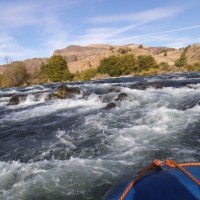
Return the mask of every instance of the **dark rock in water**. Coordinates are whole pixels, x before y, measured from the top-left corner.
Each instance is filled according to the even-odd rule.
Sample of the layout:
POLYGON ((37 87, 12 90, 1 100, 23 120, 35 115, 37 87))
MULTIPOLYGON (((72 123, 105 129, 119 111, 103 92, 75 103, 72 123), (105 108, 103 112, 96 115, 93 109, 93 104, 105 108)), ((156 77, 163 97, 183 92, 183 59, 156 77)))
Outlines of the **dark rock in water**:
POLYGON ((196 99, 189 99, 185 101, 187 102, 184 102, 180 105, 179 106, 177 109, 179 110, 183 110, 184 111, 188 109, 190 109, 196 106, 196 105, 200 105, 200 99, 198 98, 194 98, 196 99))
POLYGON ((120 93, 116 99, 114 100, 119 101, 121 101, 125 99, 128 95, 125 93, 120 93))
POLYGON ((15 105, 19 104, 20 100, 18 95, 16 95, 12 97, 11 98, 8 104, 9 105, 15 105))
POLYGON ((110 88, 108 92, 110 93, 113 92, 120 92, 122 91, 118 88, 110 88))
POLYGON ((111 102, 107 104, 105 108, 106 109, 111 109, 116 107, 116 104, 113 102, 111 102))
POLYGON ((142 83, 135 84, 131 86, 131 89, 135 89, 144 90, 151 87, 158 89, 160 89, 164 87, 160 84, 162 83, 156 82, 144 82, 142 83))
POLYGON ((56 100, 58 99, 58 96, 54 93, 50 93, 46 96, 45 101, 56 100))
POLYGON ((13 96, 12 96, 8 104, 9 105, 18 105, 21 101, 25 101, 27 96, 28 95, 15 95, 13 96))
POLYGON ((56 94, 58 98, 63 99, 70 98, 74 96, 76 94, 80 94, 81 92, 79 88, 75 87, 68 87, 64 85, 60 85, 57 89, 56 94))

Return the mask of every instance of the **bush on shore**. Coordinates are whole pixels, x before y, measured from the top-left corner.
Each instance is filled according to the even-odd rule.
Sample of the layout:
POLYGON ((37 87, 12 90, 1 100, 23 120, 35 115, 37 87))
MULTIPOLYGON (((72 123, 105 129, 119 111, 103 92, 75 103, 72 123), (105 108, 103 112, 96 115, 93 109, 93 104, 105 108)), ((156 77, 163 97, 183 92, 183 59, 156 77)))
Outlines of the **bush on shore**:
POLYGON ((85 81, 89 81, 95 77, 97 73, 97 69, 91 68, 92 69, 88 69, 81 73, 80 78, 81 76, 81 80, 85 81))
POLYGON ((153 57, 149 55, 142 55, 137 57, 137 58, 133 55, 122 55, 120 56, 111 56, 107 58, 105 58, 100 61, 100 65, 97 70, 98 70, 99 73, 107 74, 112 77, 116 76, 127 75, 132 73, 136 73, 140 72, 144 70, 148 71, 151 68, 158 68, 158 65, 153 57))
POLYGON ((186 57, 187 52, 190 47, 191 46, 187 46, 186 49, 185 47, 179 59, 175 61, 175 66, 180 67, 186 66, 188 64, 187 59, 187 55, 186 57))
POLYGON ((121 56, 111 56, 107 58, 105 58, 100 61, 100 65, 97 70, 98 72, 103 74, 107 74, 112 77, 116 76, 125 75, 129 74, 136 70, 137 66, 138 66, 137 61, 137 60, 134 55, 125 55, 121 56))
POLYGON ((31 75, 28 74, 25 64, 22 62, 14 62, 6 66, 4 74, 0 75, 0 87, 6 87, 23 86, 29 84, 41 84, 49 82, 53 82, 76 81, 89 81, 93 79, 97 79, 122 76, 129 75, 140 76, 162 74, 172 72, 177 72, 184 71, 182 72, 200 71, 200 63, 196 63, 188 65, 186 53, 189 48, 188 45, 183 51, 179 59, 175 62, 175 66, 169 66, 169 64, 165 62, 157 63, 154 58, 150 55, 141 55, 137 57, 131 54, 126 53, 130 50, 125 48, 125 53, 120 48, 121 54, 115 55, 101 59, 98 69, 90 68, 82 72, 78 72, 72 75, 69 71, 66 60, 62 56, 56 55, 52 56, 47 64, 42 64, 39 70, 37 70, 31 75))
POLYGON ((41 74, 44 75, 44 79, 46 75, 46 79, 47 78, 52 82, 56 82, 71 81, 73 77, 71 73, 70 73, 68 68, 67 63, 63 57, 59 55, 53 55, 49 60, 48 64, 42 66, 41 69, 41 74))
POLYGON ((5 70, 3 75, 1 77, 1 87, 12 87, 26 85, 28 84, 30 76, 29 75, 26 68, 24 63, 22 62, 16 62, 7 66, 5 70))

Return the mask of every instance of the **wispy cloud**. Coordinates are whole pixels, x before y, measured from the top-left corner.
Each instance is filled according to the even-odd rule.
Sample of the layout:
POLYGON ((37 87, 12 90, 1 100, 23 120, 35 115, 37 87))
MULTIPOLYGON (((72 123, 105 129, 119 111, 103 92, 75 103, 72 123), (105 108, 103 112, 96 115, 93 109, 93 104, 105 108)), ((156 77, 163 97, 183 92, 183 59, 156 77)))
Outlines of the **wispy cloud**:
MULTIPOLYGON (((95 24, 96 28, 91 28, 86 30, 85 34, 79 37, 78 38, 79 43, 83 44, 94 43, 109 43, 116 44, 135 43, 137 38, 140 37, 150 36, 156 34, 154 33, 135 35, 129 36, 134 32, 141 32, 146 25, 150 31, 152 29, 147 26, 154 21, 159 23, 156 28, 162 29, 162 25, 158 22, 164 19, 168 19, 183 12, 185 8, 182 6, 170 6, 172 7, 166 6, 168 7, 159 7, 152 9, 146 10, 139 12, 130 13, 118 15, 113 15, 101 16, 93 17, 86 20, 93 25, 95 24), (127 24, 126 26, 107 28, 111 22, 113 27, 113 25, 121 24, 127 24), (104 27, 100 27, 103 23, 104 27)), ((164 31, 156 32, 157 34, 170 33, 176 30, 167 30, 169 31, 164 31)), ((185 29, 189 28, 197 28, 197 26, 192 27, 182 28, 175 31, 187 30, 185 29)))
POLYGON ((168 33, 183 31, 191 29, 199 29, 200 27, 200 25, 196 25, 194 26, 185 27, 174 29, 172 29, 164 31, 156 32, 145 34, 138 35, 130 37, 128 38, 131 39, 137 38, 141 37, 150 36, 163 34, 168 33))
POLYGON ((14 28, 19 27, 36 24, 42 24, 43 22, 43 18, 49 14, 53 14, 58 15, 60 11, 66 10, 77 3, 79 3, 84 0, 59 0, 59 4, 57 0, 42 0, 44 1, 39 0, 29 1, 22 0, 20 1, 0 1, 0 28, 14 28))
POLYGON ((63 23, 59 15, 59 11, 69 8, 82 0, 73 0, 66 1, 62 0, 58 3, 54 0, 46 0, 42 1, 36 0, 33 2, 25 1, 21 1, 21 3, 5 2, 0 2, 0 57, 9 56, 14 59, 24 59, 29 57, 42 56, 50 56, 55 49, 65 47, 68 39, 69 26, 63 23), (29 38, 29 43, 20 42, 24 39, 17 36, 22 35, 22 33, 29 38), (33 41, 37 42, 37 44, 33 45, 33 41))
POLYGON ((78 36, 78 42, 82 44, 95 43, 107 43, 111 40, 110 39, 115 37, 116 36, 124 33, 140 26, 142 24, 134 24, 132 25, 125 26, 118 28, 105 28, 107 27, 91 28, 86 30, 86 33, 81 36, 78 36))
POLYGON ((86 34, 82 36, 77 37, 77 40, 73 42, 79 44, 83 45, 87 45, 93 43, 100 43, 115 44, 117 45, 134 43, 141 44, 146 44, 155 43, 153 44, 175 47, 182 47, 195 42, 200 41, 200 39, 196 37, 192 37, 187 35, 187 34, 184 34, 185 31, 193 29, 200 29, 200 25, 191 26, 187 27, 182 27, 180 28, 167 30, 163 31, 153 32, 145 34, 136 35, 128 36, 124 33, 127 31, 132 29, 137 30, 134 28, 140 29, 140 24, 135 25, 123 27, 119 29, 117 28, 96 28, 87 30, 86 34), (178 34, 172 34, 174 33, 180 33, 178 34), (186 35, 187 36, 180 36, 182 35, 186 35))
POLYGON ((23 0, 13 1, 0 1, 0 57, 6 56, 10 56, 13 60, 18 59, 23 59, 33 57, 40 57, 51 56, 55 49, 63 48, 70 44, 85 45, 96 43, 120 44, 135 43, 144 43, 153 45, 159 42, 162 44, 170 44, 174 46, 183 45, 187 42, 198 40, 187 33, 195 32, 195 29, 200 28, 200 25, 175 28, 177 24, 171 23, 172 19, 178 21, 180 13, 184 15, 189 6, 176 5, 166 6, 164 2, 162 7, 156 7, 152 9, 147 9, 151 3, 146 6, 141 5, 141 11, 137 12, 128 13, 126 8, 122 9, 121 14, 113 13, 115 10, 113 6, 110 10, 111 15, 101 15, 102 11, 99 9, 97 4, 106 5, 108 1, 100 0, 96 1, 90 0, 59 0, 39 0, 29 1, 23 0), (173 27, 167 30, 166 27, 173 27), (155 32, 149 32, 153 30, 155 32))
POLYGON ((6 29, 19 27, 29 25, 30 25, 41 22, 40 21, 40 17, 37 15, 38 11, 38 10, 35 5, 28 3, 21 5, 14 3, 10 4, 6 4, 1 6, 0 13, 0 25, 1 29, 6 29))
POLYGON ((141 22, 146 22, 158 20, 162 20, 160 19, 171 17, 178 14, 184 10, 183 7, 159 7, 161 8, 156 8, 139 12, 137 12, 125 14, 101 16, 98 16, 91 19, 88 19, 89 22, 96 23, 106 23, 123 22, 136 22, 134 21, 141 22))
POLYGON ((24 58, 24 54, 30 55, 34 55, 35 51, 28 48, 22 47, 14 37, 8 35, 4 35, 0 34, 0 56, 1 58, 0 62, 2 62, 4 57, 7 56, 11 57, 12 58, 16 58, 16 56, 19 60, 24 58))

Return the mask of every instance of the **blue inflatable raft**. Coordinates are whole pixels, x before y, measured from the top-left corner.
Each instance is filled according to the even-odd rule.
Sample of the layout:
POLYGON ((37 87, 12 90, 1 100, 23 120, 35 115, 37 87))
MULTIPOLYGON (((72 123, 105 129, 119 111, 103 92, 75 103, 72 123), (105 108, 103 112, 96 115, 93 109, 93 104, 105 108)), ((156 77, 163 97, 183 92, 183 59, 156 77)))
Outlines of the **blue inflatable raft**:
POLYGON ((167 161, 165 165, 161 164, 161 162, 157 160, 140 172, 138 176, 134 179, 130 179, 124 182, 117 185, 106 194, 104 200, 200 200, 200 163, 184 163, 178 164, 173 161, 167 161))

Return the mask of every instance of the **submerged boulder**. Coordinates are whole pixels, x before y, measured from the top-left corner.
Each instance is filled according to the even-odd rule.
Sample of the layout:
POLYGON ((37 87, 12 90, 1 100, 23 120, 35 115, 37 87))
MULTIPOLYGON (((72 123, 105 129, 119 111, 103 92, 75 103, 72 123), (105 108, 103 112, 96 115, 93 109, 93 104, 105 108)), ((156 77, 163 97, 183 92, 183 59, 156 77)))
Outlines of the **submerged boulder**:
POLYGON ((193 108, 197 105, 200 105, 200 100, 198 97, 193 99, 188 98, 188 100, 186 97, 185 102, 183 102, 179 105, 177 109, 179 110, 183 110, 183 111, 193 108))
POLYGON ((163 88, 163 86, 161 82, 143 82, 135 84, 130 87, 131 89, 146 90, 148 88, 152 88, 159 89, 163 88))
POLYGON ((8 105, 18 105, 21 101, 25 101, 27 97, 27 95, 14 95, 14 97, 13 95, 9 101, 8 105))
POLYGON ((108 93, 115 92, 120 92, 122 91, 118 88, 110 88, 108 92, 108 93))
POLYGON ((58 98, 63 99, 70 98, 77 94, 80 94, 81 92, 79 88, 75 87, 69 87, 64 85, 60 85, 57 89, 56 94, 58 98))
POLYGON ((45 97, 45 101, 56 100, 58 99, 58 96, 54 93, 50 93, 45 97))
POLYGON ((117 101, 121 101, 125 99, 128 95, 125 93, 120 93, 116 99, 114 100, 117 101))
POLYGON ((113 102, 111 102, 107 104, 105 108, 106 109, 111 109, 116 107, 116 104, 113 102))

